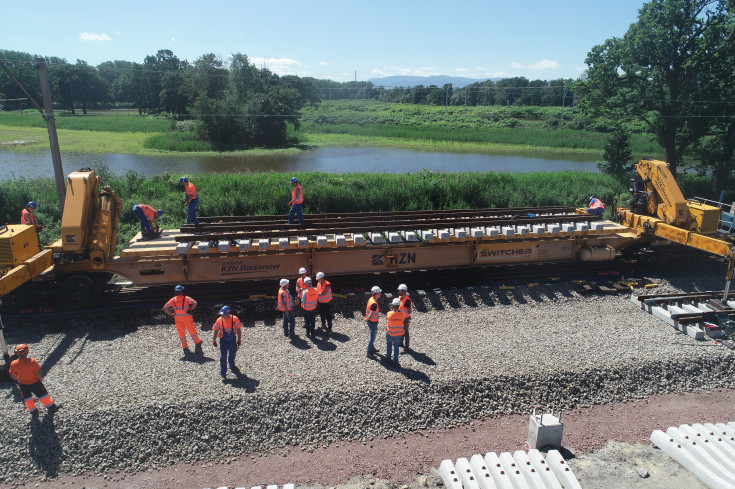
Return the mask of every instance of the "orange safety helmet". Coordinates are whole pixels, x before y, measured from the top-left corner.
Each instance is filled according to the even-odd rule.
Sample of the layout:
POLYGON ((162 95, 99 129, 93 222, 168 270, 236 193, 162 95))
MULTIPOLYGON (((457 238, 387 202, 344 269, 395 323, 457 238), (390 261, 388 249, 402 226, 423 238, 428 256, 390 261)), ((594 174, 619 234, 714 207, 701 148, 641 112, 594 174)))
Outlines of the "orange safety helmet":
POLYGON ((16 346, 14 350, 16 355, 22 356, 28 354, 29 350, 29 346, 26 344, 20 344, 16 346))

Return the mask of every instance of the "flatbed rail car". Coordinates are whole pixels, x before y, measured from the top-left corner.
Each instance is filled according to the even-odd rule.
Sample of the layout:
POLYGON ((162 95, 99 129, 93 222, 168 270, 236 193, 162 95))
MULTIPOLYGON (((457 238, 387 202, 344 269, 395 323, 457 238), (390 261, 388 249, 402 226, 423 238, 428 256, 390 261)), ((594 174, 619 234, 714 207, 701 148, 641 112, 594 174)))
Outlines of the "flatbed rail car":
POLYGON ((145 241, 139 233, 115 257, 114 248, 122 202, 109 187, 99 188, 99 179, 93 171, 69 174, 60 239, 35 253, 31 252, 36 235, 21 225, 11 225, 5 234, 0 233, 0 248, 9 250, 3 264, 6 272, 0 279, 0 297, 29 282, 35 284, 52 282, 64 293, 84 286, 97 287, 113 274, 121 275, 138 286, 275 279, 293 275, 301 267, 334 275, 471 267, 518 263, 609 260, 614 258, 617 250, 637 239, 627 227, 589 215, 572 207, 539 207, 531 208, 307 215, 306 229, 297 229, 286 223, 287 216, 205 217, 201 226, 184 226, 178 230, 164 230, 160 238, 145 241))

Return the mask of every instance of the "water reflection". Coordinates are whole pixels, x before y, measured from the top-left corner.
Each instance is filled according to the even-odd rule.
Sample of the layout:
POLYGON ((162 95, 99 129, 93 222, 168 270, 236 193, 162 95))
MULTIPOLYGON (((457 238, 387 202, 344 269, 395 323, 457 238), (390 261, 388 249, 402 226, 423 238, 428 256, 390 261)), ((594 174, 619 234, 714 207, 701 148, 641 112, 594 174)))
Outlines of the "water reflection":
MULTIPOLYGON (((97 168, 105 166, 115 173, 122 174, 129 170, 148 176, 168 172, 177 174, 266 172, 270 171, 288 173, 315 171, 334 173, 368 172, 377 173, 406 173, 427 170, 440 172, 489 171, 517 173, 570 170, 597 172, 597 163, 590 161, 575 161, 500 155, 488 155, 428 152, 365 147, 357 148, 340 148, 326 147, 301 152, 297 154, 242 155, 234 156, 221 155, 205 156, 198 155, 152 156, 117 154, 94 155, 66 153, 61 156, 66 173, 85 167, 97 168)), ((54 177, 50 153, 16 153, 0 151, 0 172, 5 180, 23 177, 54 177)))

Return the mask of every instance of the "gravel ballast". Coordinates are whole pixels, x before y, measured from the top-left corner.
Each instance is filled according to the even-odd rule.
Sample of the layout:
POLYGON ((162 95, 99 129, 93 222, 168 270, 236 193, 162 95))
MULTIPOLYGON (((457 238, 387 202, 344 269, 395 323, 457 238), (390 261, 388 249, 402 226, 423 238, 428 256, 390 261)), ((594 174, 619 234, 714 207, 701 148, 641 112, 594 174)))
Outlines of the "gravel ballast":
MULTIPOLYGON (((219 380, 219 351, 211 345, 211 329, 217 307, 204 307, 194 315, 204 341, 204 355, 182 356, 171 319, 159 311, 133 312, 114 311, 89 317, 5 318, 7 343, 29 342, 32 354, 43 366, 50 395, 65 405, 54 417, 43 412, 39 421, 32 421, 19 399, 18 388, 6 380, 0 408, 2 451, 0 482, 17 482, 35 478, 52 478, 60 474, 140 472, 184 461, 203 464, 252 453, 277 452, 290 444, 308 450, 344 441, 391 437, 429 428, 446 428, 487 417, 530 412, 534 405, 567 409, 626 401, 666 392, 682 392, 714 388, 732 388, 735 360, 731 351, 710 341, 697 342, 637 308, 627 296, 577 295, 567 283, 509 290, 485 287, 411 292, 415 310, 411 330, 412 354, 402 354, 400 369, 365 357, 368 330, 361 318, 367 296, 362 294, 335 301, 336 316, 332 338, 312 340, 305 338, 302 318, 297 318, 298 340, 284 339, 280 318, 269 302, 233 308, 245 325, 237 362, 242 374, 223 383, 219 380)), ((689 292, 722 288, 721 277, 709 279, 689 277, 675 281, 689 292)), ((660 279, 660 293, 681 290, 673 284, 660 279)), ((379 333, 376 346, 385 354, 385 334, 379 333)), ((380 306, 384 311, 393 295, 384 293, 380 306)), ((380 284, 386 291, 394 284, 380 284)))

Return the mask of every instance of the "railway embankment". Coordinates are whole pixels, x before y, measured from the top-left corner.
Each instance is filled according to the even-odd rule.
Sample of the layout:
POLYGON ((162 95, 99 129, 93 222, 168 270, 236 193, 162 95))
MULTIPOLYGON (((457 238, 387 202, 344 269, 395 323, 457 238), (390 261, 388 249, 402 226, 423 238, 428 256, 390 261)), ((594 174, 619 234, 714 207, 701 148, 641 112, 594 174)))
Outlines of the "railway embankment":
MULTIPOLYGON (((412 292, 415 313, 411 329, 412 353, 402 354, 400 368, 365 356, 367 330, 360 318, 367 296, 350 296, 339 306, 332 336, 307 339, 297 318, 297 339, 284 339, 278 314, 241 312, 245 328, 237 362, 242 373, 223 382, 218 378, 219 351, 210 344, 215 308, 202 308, 196 318, 204 337, 204 354, 182 355, 173 325, 162 325, 159 311, 113 311, 88 317, 60 316, 6 319, 8 343, 27 342, 44 369, 48 391, 65 406, 58 414, 33 421, 18 398, 18 389, 6 380, 0 404, 1 439, 6 449, 0 454, 0 482, 10 483, 69 474, 100 473, 119 478, 184 461, 208 465, 248 454, 279 453, 294 445, 307 450, 342 443, 396 437, 423 430, 464 425, 476 420, 529 412, 534 405, 569 409, 641 399, 655 394, 732 387, 735 357, 731 351, 710 341, 696 341, 637 308, 625 296, 577 295, 567 283, 503 290, 489 286, 412 292)), ((720 280, 691 275, 658 281, 662 292, 709 290, 721 287, 720 280)), ((377 347, 384 353, 384 335, 378 335, 377 347)), ((384 310, 390 297, 387 293, 382 299, 384 310)))

